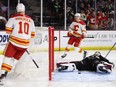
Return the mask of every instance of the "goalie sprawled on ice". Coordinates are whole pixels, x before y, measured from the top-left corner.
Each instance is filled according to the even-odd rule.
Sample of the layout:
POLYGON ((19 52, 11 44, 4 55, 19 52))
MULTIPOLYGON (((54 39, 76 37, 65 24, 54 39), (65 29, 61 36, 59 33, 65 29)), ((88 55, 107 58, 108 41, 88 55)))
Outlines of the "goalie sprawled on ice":
POLYGON ((65 62, 61 62, 57 63, 57 70, 61 72, 64 71, 72 71, 76 70, 81 71, 93 71, 101 73, 111 73, 113 68, 114 68, 114 64, 107 59, 102 56, 100 52, 96 51, 98 52, 96 52, 92 55, 87 57, 84 59, 80 61, 75 61, 65 62))

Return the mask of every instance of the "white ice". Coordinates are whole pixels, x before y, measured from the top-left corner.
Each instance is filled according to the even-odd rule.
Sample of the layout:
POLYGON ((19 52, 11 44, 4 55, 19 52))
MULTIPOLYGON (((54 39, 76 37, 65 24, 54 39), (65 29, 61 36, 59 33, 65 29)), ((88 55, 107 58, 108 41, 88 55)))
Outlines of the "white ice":
MULTIPOLYGON (((116 87, 116 68, 114 68, 111 74, 100 74, 92 72, 82 72, 79 75, 77 71, 73 72, 63 72, 65 73, 58 72, 55 70, 52 77, 54 78, 50 81, 48 79, 48 52, 39 52, 37 53, 31 53, 32 59, 33 57, 39 66, 39 68, 36 68, 36 67, 31 60, 27 54, 24 55, 21 60, 17 63, 18 65, 18 66, 16 65, 17 68, 14 68, 11 73, 9 73, 5 81, 4 80, 5 85, 0 87, 104 87, 116 87)), ((62 59, 59 57, 64 53, 62 52, 55 52, 55 62, 64 61, 77 60, 81 60, 82 58, 82 54, 78 54, 74 51, 71 51, 67 56, 66 58, 62 59)), ((111 51, 107 57, 110 61, 114 62, 115 66, 116 64, 116 51, 111 51)), ((108 51, 101 51, 100 49, 101 54, 104 56, 106 55, 108 51)), ((96 51, 89 51, 88 49, 88 56, 94 53, 96 51)), ((4 56, 0 55, 0 65, 4 56)))

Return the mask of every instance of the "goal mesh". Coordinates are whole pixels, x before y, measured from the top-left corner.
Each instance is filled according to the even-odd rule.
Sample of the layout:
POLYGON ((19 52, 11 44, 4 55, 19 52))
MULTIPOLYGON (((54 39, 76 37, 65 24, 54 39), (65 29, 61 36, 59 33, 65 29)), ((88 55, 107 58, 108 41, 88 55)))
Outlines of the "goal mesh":
POLYGON ((52 73, 54 70, 54 27, 50 26, 51 27, 36 27, 36 35, 34 39, 32 39, 32 40, 28 49, 28 50, 30 54, 26 53, 22 56, 22 57, 16 64, 14 68, 13 73, 10 74, 13 74, 15 78, 28 79, 32 80, 35 79, 40 79, 44 78, 45 80, 45 78, 49 80, 52 80, 52 73), (34 59, 37 64, 38 64, 39 68, 38 69, 34 63, 33 63, 32 59, 33 59, 34 59), (31 59, 30 56, 31 57, 33 58, 31 59))

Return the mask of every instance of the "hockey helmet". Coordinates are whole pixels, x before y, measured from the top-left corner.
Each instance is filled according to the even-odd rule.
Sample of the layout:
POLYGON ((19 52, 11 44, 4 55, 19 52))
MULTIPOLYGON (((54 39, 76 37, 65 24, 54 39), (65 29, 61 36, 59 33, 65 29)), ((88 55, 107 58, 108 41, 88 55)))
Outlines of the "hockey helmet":
POLYGON ((98 51, 97 51, 93 54, 96 56, 100 56, 102 54, 98 51))
POLYGON ((17 12, 25 12, 25 7, 23 3, 18 3, 17 7, 16 8, 17 12))
POLYGON ((80 17, 81 16, 80 13, 76 13, 75 16, 76 18, 76 16, 80 17))

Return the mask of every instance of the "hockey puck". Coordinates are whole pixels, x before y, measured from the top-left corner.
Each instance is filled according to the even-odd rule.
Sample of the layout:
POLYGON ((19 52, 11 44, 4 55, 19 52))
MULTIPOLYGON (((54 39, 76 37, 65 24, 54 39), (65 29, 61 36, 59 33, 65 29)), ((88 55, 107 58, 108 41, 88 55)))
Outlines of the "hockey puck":
POLYGON ((81 74, 81 72, 78 72, 78 74, 81 74))

